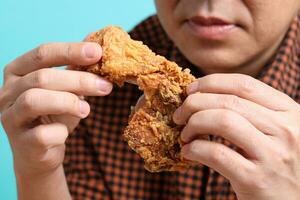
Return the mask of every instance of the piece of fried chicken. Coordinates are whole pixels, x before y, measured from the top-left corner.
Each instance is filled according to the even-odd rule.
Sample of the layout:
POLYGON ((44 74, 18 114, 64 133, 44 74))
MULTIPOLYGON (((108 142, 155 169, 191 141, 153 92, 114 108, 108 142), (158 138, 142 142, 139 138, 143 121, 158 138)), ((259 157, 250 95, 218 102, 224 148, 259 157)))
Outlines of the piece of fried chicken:
POLYGON ((144 91, 145 103, 132 113, 128 125, 125 129, 124 134, 124 138, 132 149, 142 156, 145 162, 145 167, 149 172, 170 171, 176 171, 188 168, 192 163, 182 158, 180 154, 181 143, 179 137, 182 127, 175 124, 172 120, 172 116, 174 112, 182 103, 186 96, 185 89, 188 84, 195 80, 188 69, 182 70, 176 63, 169 61, 165 58, 154 53, 145 45, 139 41, 132 40, 128 34, 119 27, 110 26, 92 34, 87 40, 99 43, 102 47, 103 51, 103 56, 99 63, 86 67, 82 66, 78 69, 98 74, 115 83, 121 86, 126 82, 137 84, 140 89, 144 91))

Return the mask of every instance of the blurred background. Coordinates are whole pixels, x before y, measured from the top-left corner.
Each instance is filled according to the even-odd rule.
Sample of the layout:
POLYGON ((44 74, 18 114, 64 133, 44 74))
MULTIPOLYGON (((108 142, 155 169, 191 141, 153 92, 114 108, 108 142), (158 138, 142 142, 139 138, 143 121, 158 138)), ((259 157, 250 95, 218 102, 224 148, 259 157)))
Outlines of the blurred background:
MULTIPOLYGON (((155 12, 154 0, 132 0, 128 1, 112 0, 90 0, 82 1, 60 0, 53 0, 49 1, 43 0, 0 0, 0 63, 1 73, 0 77, 1 86, 3 83, 3 70, 4 66, 18 56, 39 45, 46 42, 68 42, 81 41, 88 33, 99 29, 109 24, 118 25, 129 31, 140 21, 155 12)), ((11 150, 5 133, 1 125, 0 130, 0 200, 12 200, 17 199, 16 186, 13 169, 13 164, 11 150)))

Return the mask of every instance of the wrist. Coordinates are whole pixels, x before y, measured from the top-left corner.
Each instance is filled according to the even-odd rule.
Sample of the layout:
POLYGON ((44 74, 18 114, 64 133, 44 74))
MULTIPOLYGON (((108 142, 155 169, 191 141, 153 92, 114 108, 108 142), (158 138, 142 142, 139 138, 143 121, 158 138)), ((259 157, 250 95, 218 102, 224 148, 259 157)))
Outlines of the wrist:
POLYGON ((30 173, 22 171, 15 171, 17 184, 18 193, 19 199, 25 200, 28 199, 34 200, 43 198, 44 200, 49 199, 71 199, 67 185, 65 176, 62 164, 61 166, 54 170, 50 172, 49 171, 45 172, 39 172, 35 173, 31 172, 30 173))
POLYGON ((46 179, 50 177, 60 173, 61 170, 63 170, 62 166, 60 166, 54 169, 48 170, 42 170, 31 168, 29 169, 25 167, 14 166, 14 168, 16 179, 17 181, 28 180, 32 181, 42 179, 46 179))
POLYGON ((58 164, 54 166, 46 166, 40 163, 36 164, 29 161, 21 161, 20 163, 20 159, 15 159, 14 166, 15 175, 18 177, 22 178, 26 178, 30 177, 31 179, 34 178, 39 178, 46 177, 52 174, 54 174, 61 170, 63 170, 63 168, 62 164, 58 164))

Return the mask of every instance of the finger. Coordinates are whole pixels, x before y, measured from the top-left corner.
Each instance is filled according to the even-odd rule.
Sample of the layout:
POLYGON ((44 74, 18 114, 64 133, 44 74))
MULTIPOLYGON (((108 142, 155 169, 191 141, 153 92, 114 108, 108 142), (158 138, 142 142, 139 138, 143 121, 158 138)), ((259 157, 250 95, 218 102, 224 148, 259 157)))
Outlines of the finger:
POLYGON ((276 112, 246 99, 244 99, 234 95, 222 94, 206 93, 202 93, 198 92, 188 96, 184 102, 174 113, 173 118, 175 123, 182 125, 186 123, 191 116, 195 113, 203 110, 212 109, 227 109, 235 112, 239 114, 245 118, 259 130, 264 133, 268 135, 275 135, 280 132, 280 130, 277 125, 281 120, 276 112))
POLYGON ((142 107, 144 106, 146 102, 145 97, 143 94, 138 100, 135 107, 134 106, 135 111, 137 111, 142 107))
POLYGON ((228 110, 222 109, 212 109, 198 112, 191 116, 188 122, 182 131, 181 138, 183 142, 187 143, 201 136, 210 134, 220 136, 226 139, 242 149, 252 158, 261 158, 263 152, 262 148, 268 140, 267 136, 258 131, 255 127, 244 118, 238 114, 234 112, 228 110))
POLYGON ((242 184, 247 182, 255 170, 255 164, 245 158, 241 155, 229 148, 222 144, 216 143, 210 141, 202 140, 195 140, 190 143, 183 146, 181 150, 181 154, 187 159, 199 162, 217 171, 225 177, 231 181, 237 182, 242 184))
POLYGON ((32 146, 30 147, 35 147, 43 149, 49 149, 55 146, 62 145, 64 144, 66 139, 68 136, 68 130, 66 126, 64 124, 60 123, 53 123, 49 124, 45 124, 39 125, 31 129, 24 133, 25 144, 32 146))
POLYGON ((13 106, 8 109, 8 114, 14 122, 13 123, 19 126, 27 125, 32 122, 40 116, 47 115, 54 115, 69 114, 78 117, 83 118, 87 116, 90 110, 89 104, 85 101, 81 100, 74 94, 66 92, 45 90, 43 89, 30 89, 21 94, 18 98, 13 106))
POLYGON ((284 111, 292 109, 295 107, 296 102, 287 95, 258 80, 257 80, 250 76, 239 74, 212 74, 197 80, 191 84, 187 88, 187 93, 191 94, 196 92, 211 93, 232 94, 256 103, 273 110, 280 111, 284 111))
MULTIPOLYGON (((97 32, 93 32, 89 34, 82 40, 85 42, 90 41, 90 37, 97 32)), ((68 70, 72 70, 76 69, 76 65, 67 65, 66 68, 68 70)))
POLYGON ((82 42, 78 43, 52 43, 44 44, 23 55, 19 57, 11 63, 6 67, 6 72, 12 74, 21 76, 31 72, 42 68, 46 68, 50 67, 68 65, 89 65, 95 63, 100 60, 102 54, 102 50, 99 44, 91 42, 82 42))
POLYGON ((9 99, 13 101, 23 92, 32 88, 40 88, 50 90, 65 91, 73 93, 80 95, 93 96, 102 96, 106 95, 110 93, 112 89, 112 84, 104 79, 94 74, 86 72, 66 70, 50 69, 40 69, 24 76, 20 78, 16 81, 11 84, 10 88, 16 88, 13 90, 11 90, 9 99))

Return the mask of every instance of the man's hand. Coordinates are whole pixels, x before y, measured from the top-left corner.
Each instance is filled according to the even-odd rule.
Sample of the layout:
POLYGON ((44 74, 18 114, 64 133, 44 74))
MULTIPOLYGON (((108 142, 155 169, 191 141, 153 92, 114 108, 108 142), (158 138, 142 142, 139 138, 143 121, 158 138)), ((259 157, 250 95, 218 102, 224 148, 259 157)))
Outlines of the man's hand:
POLYGON ((290 97, 259 81, 249 76, 238 74, 212 74, 199 79, 188 86, 187 90, 188 96, 182 106, 178 108, 174 114, 174 121, 178 124, 186 124, 181 135, 182 140, 187 143, 182 149, 182 154, 185 158, 202 163, 214 169, 230 180, 232 186, 240 200, 252 199, 259 200, 265 200, 300 199, 300 106, 290 97), (236 151, 220 143, 199 139, 203 135, 209 134, 221 136, 241 149, 236 151))
MULTIPOLYGON (((102 53, 101 47, 96 43, 84 42, 79 43, 53 43, 45 44, 17 58, 5 67, 4 76, 4 85, 0 91, 0 111, 2 112, 1 119, 3 126, 7 134, 13 151, 15 172, 16 172, 19 189, 23 198, 35 199, 31 190, 26 188, 42 187, 37 183, 49 181, 49 185, 55 186, 55 181, 51 185, 51 178, 64 179, 62 164, 65 151, 65 141, 69 133, 73 130, 80 120, 88 115, 90 108, 88 103, 81 97, 85 95, 102 96, 109 94, 112 89, 112 84, 98 76, 87 72, 54 69, 49 67, 68 65, 89 65, 97 62, 100 60, 102 53), (36 180, 38 180, 32 186, 28 180, 36 180), (46 181, 44 177, 49 177, 46 181)), ((49 195, 58 195, 53 192, 49 195)), ((36 196, 39 200, 42 196, 36 196)), ((38 188, 33 191, 37 192, 38 188)))

